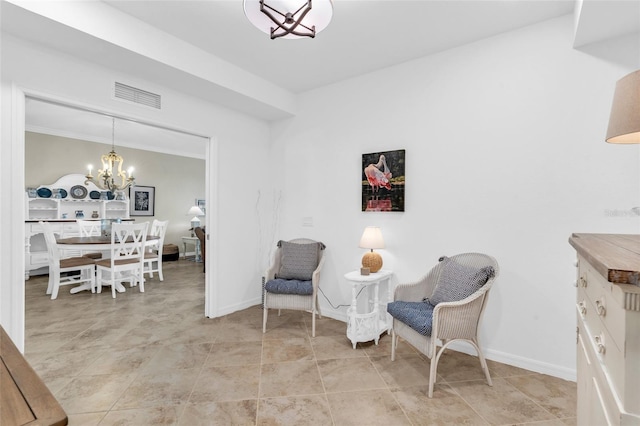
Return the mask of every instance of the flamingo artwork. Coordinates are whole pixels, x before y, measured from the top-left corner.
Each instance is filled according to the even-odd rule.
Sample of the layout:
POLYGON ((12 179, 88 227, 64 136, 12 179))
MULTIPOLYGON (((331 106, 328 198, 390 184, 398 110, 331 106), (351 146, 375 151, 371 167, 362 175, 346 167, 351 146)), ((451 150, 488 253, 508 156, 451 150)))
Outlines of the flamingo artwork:
POLYGON ((361 191, 362 211, 379 212, 397 212, 404 211, 405 173, 405 150, 395 150, 391 151, 368 153, 362 155, 361 172, 362 170, 361 185, 361 191))
POLYGON ((389 169, 384 155, 380 155, 379 160, 377 164, 370 164, 364 168, 364 173, 373 192, 375 195, 381 187, 391 190, 391 186, 390 181, 392 174, 389 169))

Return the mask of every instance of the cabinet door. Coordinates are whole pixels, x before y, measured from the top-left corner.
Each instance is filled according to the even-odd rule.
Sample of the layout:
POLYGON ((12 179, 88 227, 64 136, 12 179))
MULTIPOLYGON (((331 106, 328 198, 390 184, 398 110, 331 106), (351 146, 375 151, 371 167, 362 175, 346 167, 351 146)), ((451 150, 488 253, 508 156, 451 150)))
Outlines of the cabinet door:
POLYGON ((591 359, 590 355, 591 353, 585 345, 591 344, 583 340, 583 335, 579 329, 578 337, 577 360, 577 425, 611 425, 613 424, 607 413, 605 399, 603 396, 603 389, 601 389, 596 376, 596 369, 601 368, 594 363, 595 359, 591 359))

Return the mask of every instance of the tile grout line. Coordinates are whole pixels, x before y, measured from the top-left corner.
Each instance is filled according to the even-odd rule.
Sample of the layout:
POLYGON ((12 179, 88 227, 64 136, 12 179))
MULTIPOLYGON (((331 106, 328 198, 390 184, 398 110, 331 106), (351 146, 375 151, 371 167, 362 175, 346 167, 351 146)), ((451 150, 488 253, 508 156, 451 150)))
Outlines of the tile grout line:
POLYGON ((400 403, 392 390, 389 385, 381 374, 377 367, 376 367, 375 363, 372 362, 371 357, 367 351, 365 351, 365 354, 369 360, 383 382, 391 395, 393 399, 404 415, 406 420, 408 421, 410 425, 413 425, 413 423, 406 412, 404 408, 400 403))
POLYGON ((313 344, 313 339, 317 338, 317 322, 316 325, 316 337, 312 337, 309 330, 309 325, 306 319, 304 319, 307 337, 310 341, 311 346, 315 363, 317 373, 323 388, 323 395, 328 407, 329 413, 331 419, 332 425, 335 425, 335 418, 330 402, 329 404, 328 396, 325 383, 319 367, 318 360, 315 348, 313 344))

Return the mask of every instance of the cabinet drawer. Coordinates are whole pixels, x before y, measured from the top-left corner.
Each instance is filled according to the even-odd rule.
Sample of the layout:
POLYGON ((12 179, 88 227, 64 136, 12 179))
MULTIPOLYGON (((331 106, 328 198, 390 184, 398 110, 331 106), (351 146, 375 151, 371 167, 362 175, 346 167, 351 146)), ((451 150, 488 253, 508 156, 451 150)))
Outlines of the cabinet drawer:
POLYGON ((596 356, 591 350, 591 345, 583 339, 588 338, 585 334, 583 328, 579 326, 578 345, 577 350, 578 376, 578 395, 577 420, 579 425, 606 425, 619 424, 619 422, 615 422, 616 414, 619 410, 607 382, 597 364, 595 360, 596 356))
POLYGON ((625 337, 625 311, 615 299, 612 292, 614 284, 608 282, 589 265, 585 262, 581 262, 579 282, 579 288, 584 291, 586 297, 594 308, 597 314, 601 319, 605 328, 607 329, 616 345, 621 348, 624 347, 625 337))
MULTIPOLYGON (((38 223, 32 223, 28 226, 30 226, 31 233, 34 234, 43 233, 43 229, 41 225, 38 223)), ((62 232, 62 224, 58 223, 51 222, 47 222, 51 225, 51 229, 52 229, 54 233, 58 233, 62 232)))
POLYGON ((607 329, 604 327, 601 318, 597 314, 595 306, 586 301, 578 302, 577 306, 582 338, 585 346, 589 347, 592 354, 591 358, 592 362, 603 370, 609 378, 610 385, 614 387, 617 395, 624 395, 625 371, 624 353, 615 343, 607 329))
POLYGON ((621 410, 617 403, 617 399, 605 372, 602 368, 598 354, 591 343, 593 339, 589 332, 585 328, 583 322, 578 319, 578 362, 583 361, 581 367, 587 367, 580 370, 579 382, 584 384, 584 386, 578 386, 578 392, 586 393, 586 395, 578 395, 579 404, 578 417, 580 417, 580 413, 587 414, 587 422, 580 422, 577 424, 591 424, 616 425, 620 424, 620 418, 621 410), (604 422, 593 423, 595 419, 603 419, 607 420, 604 422))
POLYGON ((33 265, 48 265, 48 256, 47 252, 42 252, 38 253, 32 253, 30 256, 30 264, 33 265))

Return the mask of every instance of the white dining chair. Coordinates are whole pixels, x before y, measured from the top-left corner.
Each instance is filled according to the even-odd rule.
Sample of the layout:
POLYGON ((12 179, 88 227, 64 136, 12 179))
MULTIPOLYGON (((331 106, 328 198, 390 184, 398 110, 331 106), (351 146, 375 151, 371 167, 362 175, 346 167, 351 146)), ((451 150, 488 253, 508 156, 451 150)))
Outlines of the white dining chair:
POLYGON ((164 240, 169 221, 160 221, 154 219, 148 235, 151 235, 159 237, 154 243, 146 246, 144 257, 144 273, 149 274, 149 278, 153 278, 154 271, 158 273, 159 280, 163 281, 162 261, 163 247, 164 240))
MULTIPOLYGON (((87 220, 75 219, 78 226, 80 237, 101 236, 101 221, 91 220, 87 220)), ((98 252, 90 252, 86 253, 82 250, 79 255, 81 255, 95 259, 102 259, 102 253, 98 252)))
POLYGON ((88 283, 90 289, 93 293, 95 290, 95 267, 94 260, 85 256, 63 258, 61 256, 54 232, 49 223, 41 221, 39 223, 42 228, 47 248, 49 267, 49 279, 46 294, 51 294, 52 300, 57 298, 60 286, 65 285, 88 283), (63 276, 62 273, 79 271, 81 275, 69 275, 63 276))
POLYGON ((148 230, 148 222, 138 224, 131 223, 115 223, 112 225, 111 242, 111 255, 109 259, 103 259, 96 262, 96 272, 97 290, 100 294, 103 285, 111 285, 112 297, 116 298, 116 290, 120 291, 124 291, 121 285, 122 281, 128 281, 131 288, 138 283, 140 292, 144 292, 143 260, 144 258, 144 244, 148 230))

